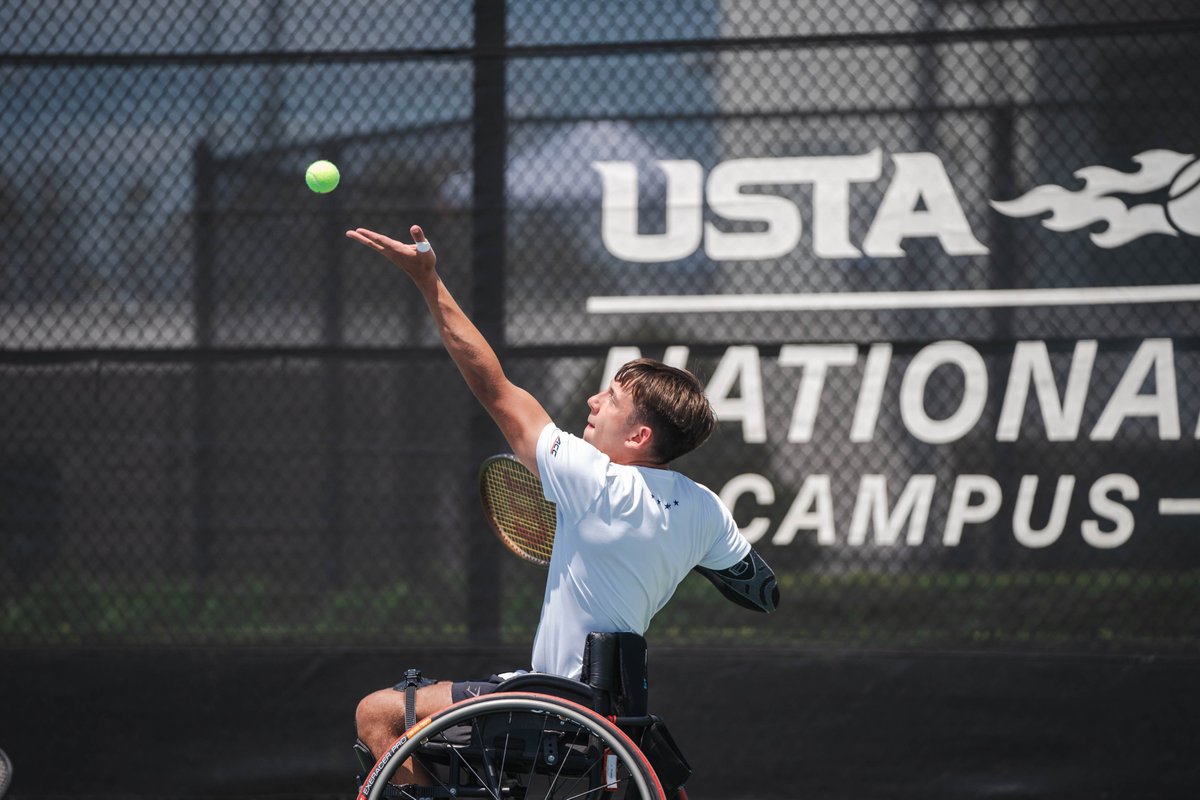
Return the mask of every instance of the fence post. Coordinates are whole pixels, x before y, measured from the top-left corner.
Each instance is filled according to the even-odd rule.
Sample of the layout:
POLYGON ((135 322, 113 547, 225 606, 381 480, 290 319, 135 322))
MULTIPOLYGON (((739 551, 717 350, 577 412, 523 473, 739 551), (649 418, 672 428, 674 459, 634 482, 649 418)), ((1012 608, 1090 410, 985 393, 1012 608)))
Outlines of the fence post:
MULTIPOLYGON (((321 233, 324 249, 321 299, 322 307, 322 328, 321 341, 325 354, 321 357, 324 411, 323 431, 322 530, 325 554, 324 565, 328 586, 341 589, 344 577, 343 539, 345 535, 345 496, 346 398, 344 354, 344 316, 345 294, 343 278, 344 230, 343 208, 340 194, 334 193, 322 205, 321 233)), ((341 162, 342 149, 338 146, 327 148, 328 156, 335 164, 341 162)))
MULTIPOLYGON (((506 1, 474 0, 473 100, 473 170, 472 315, 481 332, 503 358, 506 347, 504 297, 506 226, 505 168, 507 145, 506 92, 506 1)), ((499 641, 500 597, 495 543, 489 533, 478 531, 469 547, 467 612, 469 637, 472 644, 494 644, 499 641)), ((495 425, 482 408, 477 406, 471 420, 468 452, 475 466, 501 446, 495 425)), ((464 480, 471 482, 464 495, 470 498, 476 494, 474 470, 466 469, 464 480)))
POLYGON ((193 416, 192 451, 193 464, 192 515, 194 573, 202 585, 207 583, 212 569, 213 472, 214 400, 212 365, 208 351, 213 345, 213 316, 214 292, 213 279, 214 257, 213 247, 214 179, 213 155, 207 141, 201 141, 196 147, 194 157, 194 184, 195 188, 193 302, 194 347, 198 357, 194 365, 195 401, 193 416))

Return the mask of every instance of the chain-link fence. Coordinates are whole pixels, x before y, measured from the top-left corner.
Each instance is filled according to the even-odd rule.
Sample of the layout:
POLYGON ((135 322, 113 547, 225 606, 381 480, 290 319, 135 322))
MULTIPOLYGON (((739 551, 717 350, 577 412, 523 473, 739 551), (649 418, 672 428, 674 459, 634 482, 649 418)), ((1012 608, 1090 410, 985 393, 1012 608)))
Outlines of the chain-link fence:
POLYGON ((505 557, 487 532, 473 492, 478 461, 503 445, 467 393, 406 280, 342 234, 359 225, 397 233, 420 221, 437 246, 443 277, 500 348, 510 372, 569 430, 583 425, 586 397, 635 351, 689 366, 707 379, 722 430, 680 467, 720 493, 782 580, 783 610, 767 619, 738 610, 690 577, 648 633, 653 643, 1195 651, 1200 592, 1199 173, 1200 21, 1190 3, 544 3, 156 2, 86 5, 21 1, 0 5, 0 231, 0 427, 0 640, 7 645, 235 643, 370 644, 521 643, 531 638, 542 593, 537 569, 505 557), (303 167, 318 157, 338 163, 343 183, 329 196, 307 191, 303 167))

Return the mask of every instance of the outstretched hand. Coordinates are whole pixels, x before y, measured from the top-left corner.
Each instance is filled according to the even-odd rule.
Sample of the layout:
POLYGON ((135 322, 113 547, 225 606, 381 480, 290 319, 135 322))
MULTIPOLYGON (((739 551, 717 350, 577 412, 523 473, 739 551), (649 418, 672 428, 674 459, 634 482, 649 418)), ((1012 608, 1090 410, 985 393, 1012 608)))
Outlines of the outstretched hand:
POLYGON ((414 225, 409 229, 415 244, 407 244, 371 230, 362 227, 345 232, 347 237, 366 245, 381 253, 415 280, 433 274, 436 264, 436 254, 431 248, 422 253, 417 246, 427 240, 420 226, 414 225))

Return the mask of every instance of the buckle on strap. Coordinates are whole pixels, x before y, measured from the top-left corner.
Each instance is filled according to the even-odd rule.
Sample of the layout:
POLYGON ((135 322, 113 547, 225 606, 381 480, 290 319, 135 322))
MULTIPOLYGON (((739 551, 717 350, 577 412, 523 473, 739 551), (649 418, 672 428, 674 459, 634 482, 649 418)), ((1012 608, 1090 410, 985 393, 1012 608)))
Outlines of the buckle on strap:
MULTIPOLYGON (((434 681, 423 678, 422 674, 420 669, 410 668, 405 671, 403 685, 405 708, 405 730, 412 728, 416 721, 415 697, 417 688, 433 683, 434 681)), ((396 688, 400 688, 399 683, 396 688)))

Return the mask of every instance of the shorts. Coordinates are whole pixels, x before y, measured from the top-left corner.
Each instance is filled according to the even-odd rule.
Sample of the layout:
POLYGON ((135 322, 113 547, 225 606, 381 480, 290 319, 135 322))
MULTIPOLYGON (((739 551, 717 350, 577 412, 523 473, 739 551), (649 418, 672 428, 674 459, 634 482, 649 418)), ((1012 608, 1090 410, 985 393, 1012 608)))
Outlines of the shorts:
POLYGON ((495 691, 501 683, 510 678, 520 674, 525 674, 527 670, 517 670, 517 671, 491 675, 486 681, 469 681, 453 682, 451 688, 451 696, 452 702, 457 703, 467 699, 491 693, 495 691))

